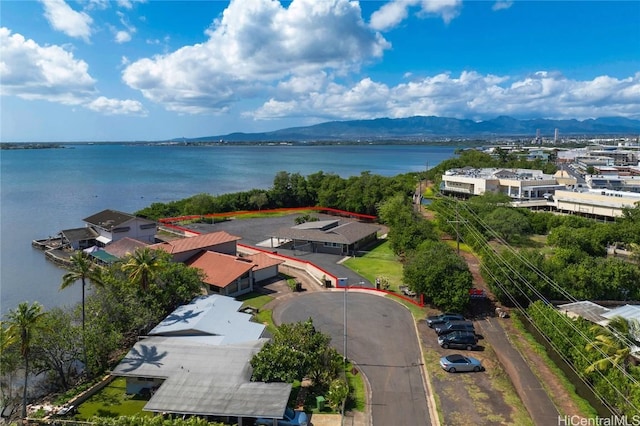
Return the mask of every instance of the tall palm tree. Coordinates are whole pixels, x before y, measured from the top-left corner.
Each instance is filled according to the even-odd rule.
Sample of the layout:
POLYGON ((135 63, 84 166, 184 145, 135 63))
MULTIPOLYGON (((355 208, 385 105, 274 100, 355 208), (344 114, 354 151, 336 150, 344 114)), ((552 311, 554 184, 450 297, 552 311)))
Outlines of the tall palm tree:
POLYGON ((136 250, 129 258, 127 262, 122 265, 122 271, 127 272, 130 280, 139 284, 142 290, 146 291, 149 287, 150 284, 156 273, 161 267, 163 263, 163 259, 159 252, 159 251, 144 247, 136 250))
POLYGON ((90 256, 85 251, 77 250, 71 257, 71 265, 68 272, 62 277, 62 282, 60 290, 66 289, 78 281, 81 281, 82 287, 82 329, 84 335, 85 325, 85 297, 86 281, 88 280, 94 284, 94 285, 103 286, 102 274, 100 272, 91 260, 90 256))
POLYGON ((85 327, 85 299, 86 285, 87 279, 95 285, 104 286, 103 275, 99 267, 94 264, 88 254, 81 250, 77 250, 71 257, 71 264, 67 273, 62 278, 62 282, 60 290, 66 289, 78 281, 81 281, 82 287, 82 330, 83 360, 85 368, 88 366, 86 344, 85 327))
POLYGON ((630 365, 635 362, 631 352, 632 350, 631 345, 640 346, 640 325, 637 320, 629 320, 620 316, 616 316, 611 319, 606 328, 595 325, 590 329, 598 333, 592 342, 588 343, 585 348, 588 351, 600 351, 604 356, 593 363, 586 368, 585 372, 592 372, 596 370, 607 370, 608 368, 620 366, 627 372, 630 365))
POLYGON ((29 357, 34 334, 40 327, 40 323, 42 318, 46 313, 38 302, 34 302, 31 306, 26 302, 21 302, 15 310, 10 310, 7 316, 9 326, 7 332, 20 346, 20 353, 24 362, 24 381, 22 410, 21 414, 22 418, 26 418, 28 380, 29 368, 29 357))

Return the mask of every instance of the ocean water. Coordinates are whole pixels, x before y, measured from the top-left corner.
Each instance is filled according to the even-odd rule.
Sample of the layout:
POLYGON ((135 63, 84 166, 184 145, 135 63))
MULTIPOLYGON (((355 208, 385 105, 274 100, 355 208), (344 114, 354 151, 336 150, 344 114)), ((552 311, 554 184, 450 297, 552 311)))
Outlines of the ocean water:
POLYGON ((59 292, 61 278, 65 271, 45 259, 43 252, 31 247, 31 241, 57 234, 60 230, 84 226, 82 219, 107 208, 132 213, 155 202, 168 202, 201 193, 219 194, 271 187, 275 174, 280 171, 307 175, 320 171, 335 173, 343 177, 358 175, 363 171, 386 176, 424 170, 452 157, 457 147, 442 146, 344 145, 318 146, 216 146, 204 147, 154 145, 86 144, 82 145, 67 145, 62 149, 20 150, 0 150, 0 316, 24 301, 40 301, 46 308, 76 304, 81 300, 80 285, 59 292))

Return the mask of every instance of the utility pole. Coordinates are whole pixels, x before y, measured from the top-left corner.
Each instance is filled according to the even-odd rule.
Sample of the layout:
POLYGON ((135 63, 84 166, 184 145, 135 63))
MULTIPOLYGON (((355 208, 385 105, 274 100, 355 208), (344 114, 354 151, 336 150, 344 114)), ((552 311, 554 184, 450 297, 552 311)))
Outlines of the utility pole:
POLYGON ((459 256, 460 252, 460 237, 459 224, 463 221, 460 219, 459 210, 459 200, 457 197, 455 200, 455 220, 449 221, 447 222, 451 223, 455 223, 456 240, 457 246, 457 253, 459 256))

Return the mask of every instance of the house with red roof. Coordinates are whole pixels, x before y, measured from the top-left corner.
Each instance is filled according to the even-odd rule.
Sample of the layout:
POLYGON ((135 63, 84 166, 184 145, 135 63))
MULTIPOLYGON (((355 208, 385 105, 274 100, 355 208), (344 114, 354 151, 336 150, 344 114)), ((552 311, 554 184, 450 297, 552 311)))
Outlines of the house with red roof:
POLYGON ((202 234, 196 236, 183 238, 151 245, 149 248, 156 250, 158 249, 163 250, 171 254, 175 262, 180 262, 184 263, 193 256, 203 251, 212 251, 232 255, 236 255, 237 249, 237 242, 241 237, 234 236, 224 231, 219 231, 210 233, 202 234))
POLYGON ((279 274, 278 266, 284 261, 261 253, 251 255, 237 256, 237 241, 241 239, 224 231, 219 231, 150 245, 149 248, 157 250, 163 250, 172 255, 173 260, 201 270, 204 276, 203 282, 209 294, 219 294, 227 296, 236 296, 253 291, 255 283, 275 277, 279 274))

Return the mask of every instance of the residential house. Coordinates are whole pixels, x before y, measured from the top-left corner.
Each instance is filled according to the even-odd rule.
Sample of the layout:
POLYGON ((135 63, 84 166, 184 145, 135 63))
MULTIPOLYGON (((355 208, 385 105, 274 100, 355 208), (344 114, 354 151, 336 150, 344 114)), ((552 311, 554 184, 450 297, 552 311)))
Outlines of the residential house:
POLYGON ((227 296, 236 296, 253 291, 254 277, 253 270, 256 265, 249 259, 232 255, 220 253, 212 251, 202 251, 186 261, 186 265, 199 269, 203 272, 203 282, 207 287, 208 293, 216 293, 227 296))
POLYGON ((184 263, 193 256, 203 251, 212 251, 225 254, 236 255, 237 249, 237 242, 241 237, 234 236, 224 231, 201 234, 196 236, 183 238, 151 245, 150 248, 163 250, 171 254, 175 262, 180 262, 184 263))
POLYGON ((291 384, 251 382, 252 369, 249 361, 261 348, 268 339, 263 337, 265 326, 250 321, 250 315, 239 312, 242 303, 221 295, 197 297, 189 304, 179 307, 152 330, 149 336, 138 341, 111 373, 116 376, 122 376, 127 378, 126 392, 130 394, 140 393, 149 395, 150 399, 144 407, 145 411, 168 414, 209 416, 231 420, 239 425, 248 424, 246 418, 264 417, 276 419, 283 418, 291 390, 291 384))
POLYGON ((350 255, 368 246, 377 240, 377 234, 380 229, 377 225, 342 219, 330 219, 332 220, 314 221, 307 222, 291 227, 281 228, 270 236, 271 240, 282 241, 287 241, 282 247, 300 251, 335 254, 340 255, 350 255))
POLYGON ((99 234, 94 238, 98 245, 104 246, 108 244, 119 240, 128 237, 147 243, 154 243, 157 230, 157 226, 156 222, 146 219, 140 218, 130 214, 114 210, 107 209, 88 217, 84 219, 85 225, 99 234))

